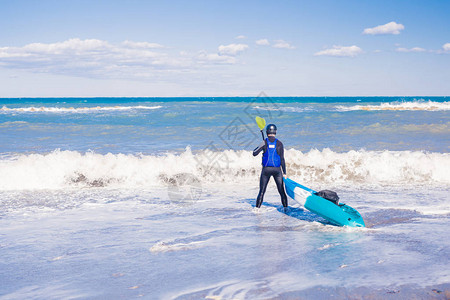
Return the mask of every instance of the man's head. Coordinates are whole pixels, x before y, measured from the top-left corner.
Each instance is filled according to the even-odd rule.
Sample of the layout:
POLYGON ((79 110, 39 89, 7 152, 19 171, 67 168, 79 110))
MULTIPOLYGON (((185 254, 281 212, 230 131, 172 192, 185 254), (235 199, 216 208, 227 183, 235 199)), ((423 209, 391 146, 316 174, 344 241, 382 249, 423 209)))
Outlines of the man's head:
POLYGON ((266 133, 268 136, 271 135, 275 136, 276 134, 277 129, 276 125, 272 124, 268 124, 270 125, 267 125, 266 129, 266 133))

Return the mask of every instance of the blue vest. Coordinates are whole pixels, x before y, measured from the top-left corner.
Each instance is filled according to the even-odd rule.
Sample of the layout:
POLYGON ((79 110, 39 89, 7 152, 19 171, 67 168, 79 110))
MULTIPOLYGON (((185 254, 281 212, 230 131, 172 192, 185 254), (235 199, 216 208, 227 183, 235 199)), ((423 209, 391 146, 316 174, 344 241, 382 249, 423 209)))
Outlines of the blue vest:
POLYGON ((268 138, 266 138, 266 142, 267 148, 263 155, 262 161, 262 165, 265 167, 269 166, 270 167, 280 167, 281 163, 281 159, 279 155, 276 150, 277 139, 275 139, 273 143, 270 142, 268 138))

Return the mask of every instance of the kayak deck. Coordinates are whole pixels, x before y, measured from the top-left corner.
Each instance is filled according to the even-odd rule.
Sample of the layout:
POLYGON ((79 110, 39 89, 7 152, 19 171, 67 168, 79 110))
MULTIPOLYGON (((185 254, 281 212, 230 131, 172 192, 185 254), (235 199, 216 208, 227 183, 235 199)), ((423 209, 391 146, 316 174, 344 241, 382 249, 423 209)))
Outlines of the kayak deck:
POLYGON ((363 219, 357 210, 345 204, 341 204, 337 205, 330 201, 316 195, 314 190, 308 188, 288 178, 284 179, 286 192, 290 197, 310 211, 322 217, 331 223, 339 226, 360 227, 366 227, 363 219))

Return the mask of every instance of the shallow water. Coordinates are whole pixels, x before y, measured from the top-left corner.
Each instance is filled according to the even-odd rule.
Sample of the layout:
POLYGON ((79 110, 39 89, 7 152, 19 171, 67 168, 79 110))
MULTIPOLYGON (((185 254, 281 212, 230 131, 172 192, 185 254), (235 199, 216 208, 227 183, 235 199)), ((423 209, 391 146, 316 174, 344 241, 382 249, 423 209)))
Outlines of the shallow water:
MULTIPOLYGON (((220 296, 224 299, 239 298, 272 298, 288 292, 299 292, 317 286, 361 287, 380 288, 385 286, 410 284, 422 287, 448 283, 450 264, 450 242, 445 238, 449 222, 448 205, 445 213, 426 212, 427 205, 421 201, 423 195, 443 197, 450 191, 426 191, 416 196, 401 189, 393 191, 360 190, 361 199, 351 191, 342 190, 341 195, 363 214, 368 228, 344 228, 331 225, 318 216, 299 207, 291 201, 291 208, 286 214, 282 212, 278 197, 273 190, 269 192, 261 209, 254 208, 254 197, 246 197, 239 185, 235 191, 205 186, 197 199, 167 199, 167 189, 137 190, 118 190, 90 189, 59 192, 42 191, 33 195, 15 192, 2 192, 2 199, 11 198, 7 213, 1 217, 0 247, 2 254, 2 292, 7 298, 110 298, 127 298, 142 295, 153 298, 177 298, 191 295, 220 296), (387 199, 396 194, 395 202, 387 199)), ((254 196, 258 191, 253 187, 248 193, 254 196)))

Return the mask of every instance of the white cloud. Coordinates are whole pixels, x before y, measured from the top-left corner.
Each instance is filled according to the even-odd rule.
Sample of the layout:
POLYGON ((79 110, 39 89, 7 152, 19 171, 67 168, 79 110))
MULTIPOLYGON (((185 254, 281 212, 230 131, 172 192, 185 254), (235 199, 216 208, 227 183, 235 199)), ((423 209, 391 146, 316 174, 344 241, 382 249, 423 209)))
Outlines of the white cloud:
POLYGON ((160 44, 156 43, 140 42, 135 42, 126 40, 121 44, 127 47, 134 48, 144 48, 153 49, 164 48, 164 46, 160 44))
POLYGON ((442 46, 442 47, 444 51, 449 52, 450 52, 450 43, 447 43, 442 46))
POLYGON ((296 48, 285 41, 283 40, 277 40, 273 46, 275 48, 291 49, 295 49, 296 48))
POLYGON ((389 22, 389 23, 382 25, 377 26, 372 28, 368 28, 364 29, 363 34, 375 35, 384 34, 392 34, 396 35, 401 33, 399 32, 404 29, 404 25, 394 22, 389 22))
POLYGON ((245 51, 248 47, 248 45, 244 44, 231 44, 227 45, 220 45, 218 48, 219 55, 227 55, 232 56, 236 55, 241 52, 245 51))
POLYGON ((22 48, 25 52, 32 54, 54 54, 56 55, 66 53, 71 53, 76 54, 89 52, 94 51, 101 51, 112 48, 107 42, 95 39, 91 39, 81 40, 77 38, 51 44, 37 43, 28 44, 22 48))
POLYGON ((225 64, 235 64, 236 62, 236 58, 232 56, 224 55, 220 55, 216 53, 208 53, 204 51, 202 51, 197 57, 197 62, 204 64, 204 63, 225 64))
POLYGON ((260 39, 255 42, 257 45, 270 45, 269 41, 266 39, 260 39))
POLYGON ((89 39, 83 40, 76 38, 64 41, 53 43, 34 43, 19 47, 0 47, 0 64, 2 68, 27 70, 38 73, 62 74, 72 76, 95 78, 125 78, 129 79, 148 78, 176 72, 195 72, 201 67, 236 63, 235 55, 248 48, 245 44, 234 44, 219 47, 219 53, 209 54, 205 52, 197 53, 190 53, 180 50, 171 50, 157 43, 125 41, 118 44, 113 44, 106 41, 95 39, 89 39))
POLYGON ((77 39, 68 39, 70 40, 50 44, 38 43, 34 43, 26 45, 23 47, 4 47, 0 48, 0 58, 6 59, 2 61, 4 64, 13 63, 14 61, 28 63, 48 61, 49 62, 53 59, 63 57, 72 56, 73 58, 92 55, 93 56, 100 53, 111 52, 113 46, 104 41, 92 39, 83 40, 77 39))
POLYGON ((10 47, 0 47, 0 63, 2 63, 1 59, 16 58, 23 58, 28 57, 33 55, 30 53, 25 53, 27 52, 22 53, 14 51, 11 50, 14 48, 10 47))
POLYGON ((246 36, 244 35, 239 35, 234 38, 236 39, 246 39, 246 36))
POLYGON ((228 45, 219 45, 217 53, 208 53, 202 50, 196 58, 196 63, 205 64, 215 64, 213 65, 222 64, 234 64, 238 61, 235 56, 249 48, 247 44, 230 44, 228 45))
POLYGON ((408 48, 404 48, 400 47, 395 50, 398 52, 425 52, 426 50, 426 49, 418 47, 414 47, 409 49, 408 48))
POLYGON ((363 52, 361 48, 355 45, 351 46, 334 46, 330 49, 326 49, 315 53, 314 55, 317 56, 321 56, 323 55, 327 56, 348 57, 353 57, 363 52))

